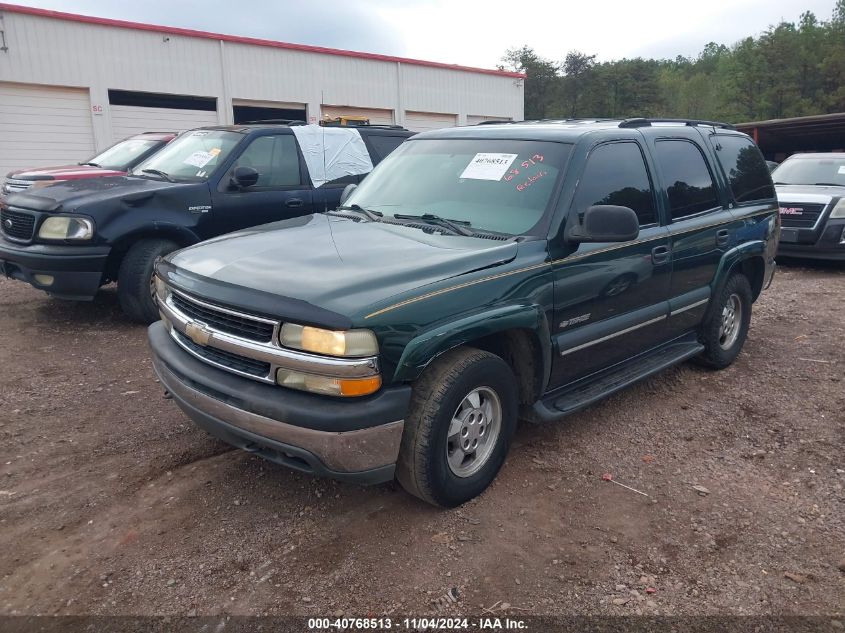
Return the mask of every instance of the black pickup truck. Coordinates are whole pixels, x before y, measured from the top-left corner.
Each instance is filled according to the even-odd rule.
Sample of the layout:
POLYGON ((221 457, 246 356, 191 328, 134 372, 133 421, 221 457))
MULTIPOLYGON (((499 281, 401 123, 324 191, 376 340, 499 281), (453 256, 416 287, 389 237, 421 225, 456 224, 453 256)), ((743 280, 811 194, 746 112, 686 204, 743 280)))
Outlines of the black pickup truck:
POLYGON ((453 507, 484 491, 503 464, 518 418, 552 422, 658 371, 691 358, 717 369, 733 363, 746 340, 753 303, 772 279, 780 225, 776 197, 767 165, 751 138, 721 123, 634 119, 620 121, 576 121, 499 124, 427 132, 410 139, 366 177, 337 211, 284 221, 182 250, 158 262, 156 284, 162 320, 149 328, 155 370, 174 400, 197 424, 234 445, 298 470, 373 484, 397 477, 406 490, 431 503, 453 507))
POLYGON ((357 182, 413 132, 394 126, 367 126, 352 128, 260 123, 256 124, 203 128, 187 132, 133 169, 130 175, 68 181, 10 195, 0 202, 0 274, 23 281, 60 299, 92 300, 101 286, 117 280, 120 303, 125 313, 135 320, 148 323, 158 318, 151 285, 154 260, 163 254, 234 230, 335 208, 346 185, 357 182))

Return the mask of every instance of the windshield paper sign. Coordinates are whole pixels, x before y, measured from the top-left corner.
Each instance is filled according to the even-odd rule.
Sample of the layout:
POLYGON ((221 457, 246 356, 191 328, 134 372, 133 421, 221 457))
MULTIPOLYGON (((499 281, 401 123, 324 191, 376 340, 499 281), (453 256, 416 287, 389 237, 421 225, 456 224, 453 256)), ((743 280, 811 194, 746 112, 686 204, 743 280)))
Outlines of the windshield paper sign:
POLYGON ((182 163, 200 168, 203 167, 215 158, 216 154, 204 151, 195 151, 195 152, 182 161, 184 162, 182 163))
POLYGON ((477 153, 460 176, 461 179, 467 179, 490 180, 496 181, 500 180, 518 155, 516 154, 492 153, 477 153))

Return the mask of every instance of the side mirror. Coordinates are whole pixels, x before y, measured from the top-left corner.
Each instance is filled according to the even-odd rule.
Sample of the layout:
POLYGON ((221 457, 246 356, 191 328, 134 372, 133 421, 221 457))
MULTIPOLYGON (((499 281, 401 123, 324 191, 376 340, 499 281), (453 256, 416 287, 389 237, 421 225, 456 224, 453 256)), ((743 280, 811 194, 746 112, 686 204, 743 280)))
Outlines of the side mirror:
POLYGON ((231 181, 233 185, 239 188, 245 188, 256 185, 260 176, 258 171, 251 167, 243 166, 239 166, 234 169, 231 181))
POLYGON ((631 208, 613 205, 597 205, 588 208, 584 215, 582 224, 573 227, 567 231, 566 239, 571 242, 579 243, 586 242, 623 242, 637 239, 639 232, 639 222, 636 214, 631 208))
POLYGON ((357 187, 357 184, 348 184, 344 189, 341 195, 340 200, 340 206, 344 205, 346 201, 352 193, 357 187))

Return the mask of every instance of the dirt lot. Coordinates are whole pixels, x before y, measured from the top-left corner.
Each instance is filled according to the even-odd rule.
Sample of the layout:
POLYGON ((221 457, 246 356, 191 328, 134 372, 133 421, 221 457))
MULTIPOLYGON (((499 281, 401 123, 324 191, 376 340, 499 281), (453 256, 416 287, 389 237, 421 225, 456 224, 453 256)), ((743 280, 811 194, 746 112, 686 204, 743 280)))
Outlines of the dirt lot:
POLYGON ((668 371, 555 426, 522 426, 503 472, 487 494, 455 511, 428 508, 393 485, 365 488, 299 475, 227 447, 193 426, 163 394, 151 370, 143 328, 122 319, 113 290, 107 289, 95 304, 64 304, 15 281, 0 280, 2 390, 0 400, 0 614, 337 614, 476 614, 497 603, 496 614, 841 614, 845 589, 845 381, 845 267, 801 265, 780 268, 774 284, 755 307, 749 342, 735 366, 717 374, 688 365, 668 371), (604 472, 650 495, 646 498, 601 479, 604 472), (442 596, 452 587, 459 591, 456 603, 442 596))

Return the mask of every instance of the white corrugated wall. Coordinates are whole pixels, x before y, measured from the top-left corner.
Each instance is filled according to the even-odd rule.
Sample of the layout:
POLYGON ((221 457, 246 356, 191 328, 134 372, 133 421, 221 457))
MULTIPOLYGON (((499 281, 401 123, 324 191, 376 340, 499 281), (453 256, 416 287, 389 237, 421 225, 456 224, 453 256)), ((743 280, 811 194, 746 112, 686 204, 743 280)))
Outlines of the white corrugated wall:
POLYGON ((468 114, 521 120, 523 113, 523 90, 520 78, 400 62, 268 46, 68 20, 25 13, 7 8, 1 11, 8 50, 0 55, 0 82, 8 82, 75 87, 86 91, 95 110, 90 117, 94 146, 99 150, 113 143, 117 129, 128 130, 127 117, 108 103, 108 89, 217 98, 216 123, 231 123, 233 100, 304 103, 309 117, 318 118, 322 104, 347 104, 351 107, 393 112, 394 123, 406 124, 405 113, 456 113, 456 124, 466 124, 468 114))

